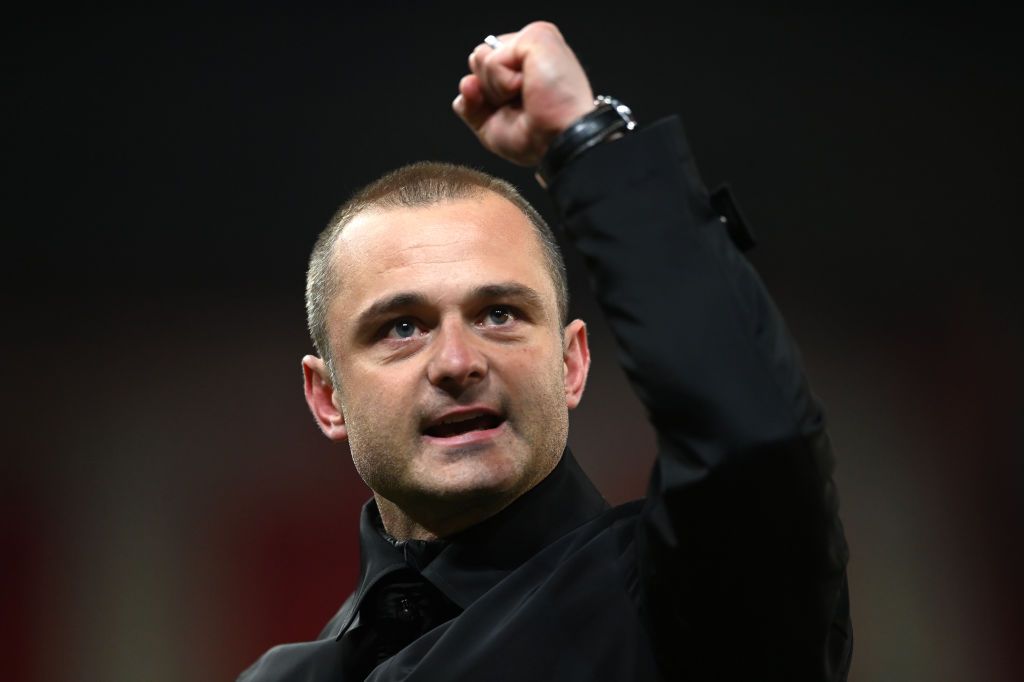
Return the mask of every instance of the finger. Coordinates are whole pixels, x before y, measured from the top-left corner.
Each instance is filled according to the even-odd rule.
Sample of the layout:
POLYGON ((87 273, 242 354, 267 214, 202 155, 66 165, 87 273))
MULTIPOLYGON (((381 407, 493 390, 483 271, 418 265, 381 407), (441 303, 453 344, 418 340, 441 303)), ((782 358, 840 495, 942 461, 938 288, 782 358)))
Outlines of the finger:
POLYGON ((481 73, 479 79, 484 96, 491 105, 499 106, 517 97, 520 93, 523 81, 521 72, 499 63, 490 60, 481 73))
POLYGON ((453 100, 452 105, 453 110, 475 133, 479 133, 488 120, 494 115, 495 110, 486 104, 474 104, 468 101, 461 94, 453 100))
POLYGON ((501 63, 514 68, 520 59, 515 49, 515 42, 520 32, 510 32, 495 36, 498 41, 498 48, 483 42, 476 45, 469 55, 467 61, 470 72, 479 76, 484 68, 488 59, 495 55, 500 55, 498 58, 501 63))
POLYGON ((478 78, 472 74, 468 74, 460 80, 458 89, 460 93, 453 102, 453 108, 460 117, 466 118, 471 112, 475 112, 482 109, 486 104, 485 98, 478 78))
POLYGON ((489 105, 483 93, 479 79, 474 75, 470 74, 463 77, 459 85, 459 94, 452 103, 453 110, 476 132, 493 114, 495 109, 489 105))
POLYGON ((484 102, 484 96, 479 78, 472 74, 467 74, 460 80, 458 88, 461 95, 476 104, 484 102))
POLYGON ((513 32, 511 33, 505 33, 497 35, 490 35, 483 41, 482 45, 493 51, 501 50, 513 43, 519 32, 513 32))
POLYGON ((483 43, 479 43, 470 53, 467 61, 470 72, 478 75, 480 71, 483 67, 483 63, 487 56, 494 52, 493 48, 483 43))
POLYGON ((479 79, 484 96, 492 106, 499 106, 512 100, 519 96, 522 86, 521 59, 511 42, 516 34, 502 34, 509 42, 504 42, 496 49, 482 43, 476 46, 470 55, 468 61, 471 73, 479 79))

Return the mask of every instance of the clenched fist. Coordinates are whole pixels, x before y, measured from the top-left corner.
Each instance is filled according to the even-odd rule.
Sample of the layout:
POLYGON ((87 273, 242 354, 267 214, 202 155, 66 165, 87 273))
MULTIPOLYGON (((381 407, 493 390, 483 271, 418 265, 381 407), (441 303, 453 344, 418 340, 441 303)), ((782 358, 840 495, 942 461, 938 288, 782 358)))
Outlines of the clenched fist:
POLYGON ((517 32, 500 35, 501 45, 496 48, 483 44, 478 45, 469 56, 469 72, 459 83, 459 94, 452 103, 453 109, 469 126, 488 150, 514 163, 525 166, 535 166, 540 162, 552 140, 571 123, 594 108, 594 98, 588 79, 575 55, 555 25, 545 22, 533 22, 517 32))

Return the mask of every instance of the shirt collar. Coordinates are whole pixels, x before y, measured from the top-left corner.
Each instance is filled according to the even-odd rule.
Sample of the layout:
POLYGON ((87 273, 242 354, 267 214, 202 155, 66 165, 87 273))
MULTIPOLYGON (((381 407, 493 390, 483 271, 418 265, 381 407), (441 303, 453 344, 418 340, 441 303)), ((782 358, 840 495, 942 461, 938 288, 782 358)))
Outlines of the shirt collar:
POLYGON ((376 504, 372 498, 363 506, 360 522, 361 571, 357 589, 346 605, 347 613, 341 614, 339 636, 349 628, 370 588, 383 577, 399 569, 420 565, 421 574, 463 610, 524 562, 546 546, 608 509, 608 505, 566 448, 559 462, 548 476, 496 515, 446 539, 439 551, 415 551, 416 557, 406 557, 404 543, 394 544, 385 537, 376 504))

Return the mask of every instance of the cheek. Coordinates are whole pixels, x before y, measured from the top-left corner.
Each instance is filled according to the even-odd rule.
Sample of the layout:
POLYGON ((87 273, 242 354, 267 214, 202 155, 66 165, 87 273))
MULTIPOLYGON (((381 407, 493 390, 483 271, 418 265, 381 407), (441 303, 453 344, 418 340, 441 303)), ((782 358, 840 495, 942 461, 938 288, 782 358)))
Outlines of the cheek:
POLYGON ((409 410, 411 393, 407 386, 390 384, 380 380, 364 387, 363 390, 350 392, 345 397, 344 413, 349 430, 373 437, 381 438, 397 431, 398 427, 407 416, 409 410))
POLYGON ((396 430, 396 425, 408 407, 408 388, 397 384, 389 376, 363 371, 360 367, 348 366, 339 375, 341 387, 340 394, 340 406, 348 431, 348 438, 354 458, 379 448, 377 441, 383 440, 396 430))
POLYGON ((402 395, 407 395, 409 391, 409 373, 404 367, 392 366, 381 366, 373 363, 356 361, 348 363, 340 368, 338 373, 342 399, 344 407, 354 412, 363 414, 374 411, 372 406, 383 406, 389 403, 400 403, 402 395))
POLYGON ((550 410, 564 409, 564 365, 561 354, 541 353, 535 351, 524 353, 517 363, 506 367, 505 375, 508 379, 510 394, 525 398, 524 407, 529 411, 535 413, 545 413, 550 410))
POLYGON ((402 432, 394 409, 376 400, 377 396, 367 396, 364 400, 355 399, 346 414, 346 423, 348 427, 348 442, 353 464, 360 476, 372 490, 387 490, 393 481, 399 478, 404 441, 398 435, 402 432))

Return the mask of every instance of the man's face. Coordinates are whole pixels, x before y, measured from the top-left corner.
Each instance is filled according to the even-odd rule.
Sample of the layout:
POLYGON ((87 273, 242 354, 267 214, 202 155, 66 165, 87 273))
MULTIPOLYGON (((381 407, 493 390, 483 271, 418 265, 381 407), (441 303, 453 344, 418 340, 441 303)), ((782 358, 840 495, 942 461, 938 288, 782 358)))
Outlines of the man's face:
POLYGON ((329 311, 329 328, 338 386, 332 401, 341 413, 356 469, 374 492, 406 511, 465 505, 495 497, 513 499, 541 480, 555 465, 567 441, 568 409, 578 403, 587 368, 572 348, 585 333, 578 320, 568 327, 576 341, 565 342, 557 310, 555 291, 535 230, 520 210, 503 198, 487 192, 479 197, 423 207, 368 211, 357 216, 341 232, 333 255, 341 287, 329 311))

